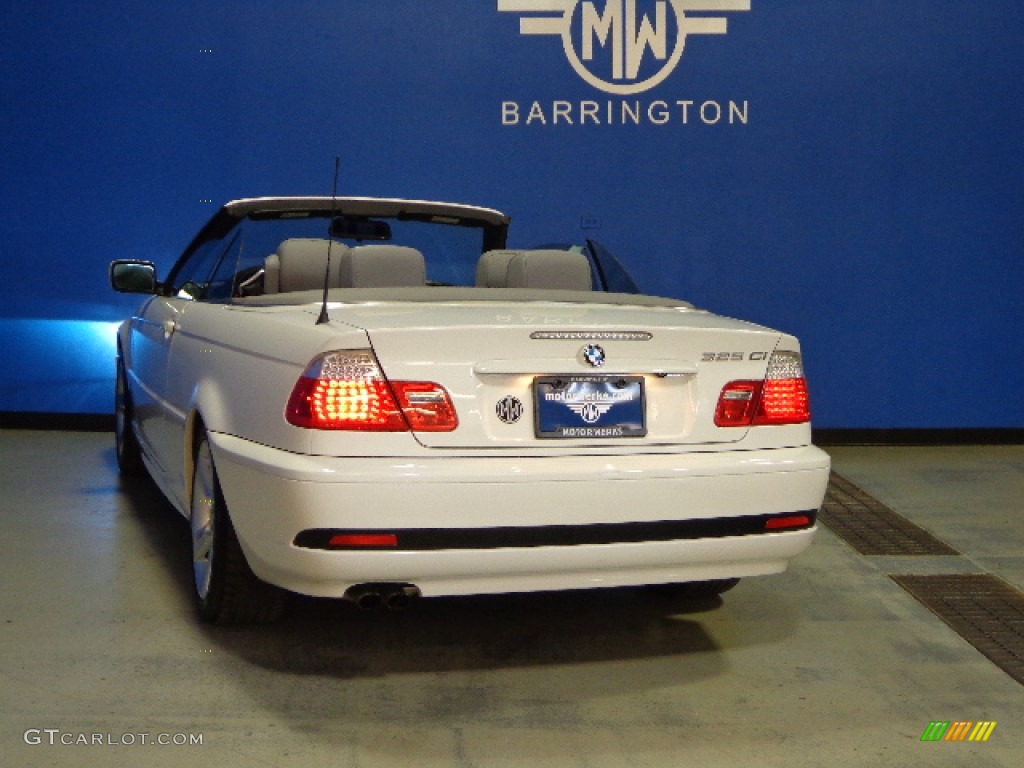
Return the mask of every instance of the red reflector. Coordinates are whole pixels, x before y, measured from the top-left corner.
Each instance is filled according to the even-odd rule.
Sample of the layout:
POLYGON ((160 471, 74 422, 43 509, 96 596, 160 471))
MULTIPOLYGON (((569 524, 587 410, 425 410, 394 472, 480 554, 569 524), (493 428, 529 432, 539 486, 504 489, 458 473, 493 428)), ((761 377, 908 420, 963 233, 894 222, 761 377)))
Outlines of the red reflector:
POLYGON ((807 527, 811 524, 810 518, 805 515, 792 515, 788 516, 772 518, 766 521, 764 526, 765 530, 772 530, 807 527))
POLYGON ((398 545, 397 534, 338 534, 331 537, 328 543, 328 547, 394 547, 398 545))

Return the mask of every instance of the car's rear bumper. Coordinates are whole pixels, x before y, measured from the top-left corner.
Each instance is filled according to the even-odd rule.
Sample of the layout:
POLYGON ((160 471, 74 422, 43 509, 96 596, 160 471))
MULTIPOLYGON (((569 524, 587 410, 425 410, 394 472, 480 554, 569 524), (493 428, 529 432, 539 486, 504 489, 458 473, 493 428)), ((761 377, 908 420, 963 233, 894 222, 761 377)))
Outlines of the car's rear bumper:
POLYGON ((601 587, 691 581, 748 576, 778 572, 810 544, 816 529, 648 541, 610 541, 532 546, 519 541, 515 546, 454 544, 452 549, 437 548, 446 528, 473 533, 487 529, 532 528, 541 531, 556 526, 565 531, 608 526, 613 531, 639 524, 669 521, 718 521, 729 518, 818 511, 824 495, 829 473, 829 456, 812 446, 771 450, 605 456, 524 457, 335 458, 293 454, 223 434, 211 433, 215 463, 239 539, 254 572, 264 580, 303 594, 338 597, 355 584, 386 582, 414 583, 425 596, 601 587), (331 551, 295 545, 299 533, 320 530, 395 532, 401 545, 403 530, 429 531, 434 542, 430 547, 331 551))

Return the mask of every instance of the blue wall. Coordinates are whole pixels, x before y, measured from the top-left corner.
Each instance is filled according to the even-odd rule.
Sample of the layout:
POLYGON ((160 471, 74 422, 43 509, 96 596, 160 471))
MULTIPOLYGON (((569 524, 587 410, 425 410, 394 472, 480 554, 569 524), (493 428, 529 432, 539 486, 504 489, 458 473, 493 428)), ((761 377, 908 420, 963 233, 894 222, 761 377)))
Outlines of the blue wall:
MULTIPOLYGON (((197 228, 227 199, 254 195, 329 193, 334 155, 342 155, 342 192, 447 199, 491 205, 512 213, 515 244, 596 236, 630 265, 643 288, 793 332, 803 340, 819 428, 1024 427, 1024 399, 1014 394, 1024 371, 1019 345, 1024 327, 1024 155, 1019 124, 1024 116, 1024 4, 1017 0, 753 0, 749 9, 685 15, 726 19, 727 34, 688 34, 680 61, 659 85, 625 96, 603 92, 577 74, 559 36, 519 34, 522 17, 558 20, 557 13, 499 11, 499 0, 336 0, 279 2, 69 3, 7 0, 0 40, 3 274, 0 284, 0 411, 109 412, 114 322, 132 306, 106 287, 106 264, 116 257, 150 258, 166 270, 197 228), (639 115, 639 125, 621 111, 622 101, 639 115)), ((648 54, 634 80, 613 81, 609 48, 596 45, 591 77, 628 86, 659 73, 664 63, 648 54)), ((664 35, 671 54, 679 23, 668 4, 664 35)), ((638 0, 637 6, 655 20, 655 0, 638 0)), ((585 3, 571 17, 578 28, 585 3)), ((569 50, 583 51, 578 33, 569 50)))

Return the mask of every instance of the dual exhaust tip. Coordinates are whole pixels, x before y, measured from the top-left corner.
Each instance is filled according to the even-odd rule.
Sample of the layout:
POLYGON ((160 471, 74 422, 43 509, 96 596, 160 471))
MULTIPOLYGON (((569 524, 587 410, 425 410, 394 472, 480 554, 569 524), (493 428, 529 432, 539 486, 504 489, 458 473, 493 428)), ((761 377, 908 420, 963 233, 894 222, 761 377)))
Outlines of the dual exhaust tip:
POLYGON ((383 608, 395 611, 404 610, 415 600, 422 596, 419 588, 411 584, 387 583, 367 583, 353 586, 346 590, 344 598, 354 603, 362 610, 372 610, 383 608))

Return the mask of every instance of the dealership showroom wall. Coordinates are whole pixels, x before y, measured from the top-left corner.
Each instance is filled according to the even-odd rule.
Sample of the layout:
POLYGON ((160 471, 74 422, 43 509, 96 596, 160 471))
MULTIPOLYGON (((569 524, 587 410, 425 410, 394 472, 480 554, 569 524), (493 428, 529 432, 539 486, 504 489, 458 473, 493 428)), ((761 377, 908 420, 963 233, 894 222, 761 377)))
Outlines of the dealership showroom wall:
POLYGON ((1024 752, 1022 495, 1024 491, 1024 235, 1024 4, 1017 0, 182 0, 175 3, 6 1, 0 28, 3 274, 0 289, 0 564, 0 753, 17 755, 12 765, 183 765, 211 759, 227 765, 788 765, 797 759, 825 765, 1016 765, 1024 752), (107 264, 117 258, 149 259, 163 276, 198 229, 226 201, 245 197, 330 194, 339 157, 338 194, 479 203, 511 214, 511 247, 597 240, 617 255, 643 291, 779 329, 801 339, 817 441, 831 454, 838 478, 825 503, 859 512, 877 505, 951 545, 952 552, 924 557, 860 553, 830 524, 786 574, 747 581, 711 605, 682 605, 629 594, 448 599, 401 614, 365 614, 311 601, 274 627, 230 630, 201 626, 189 609, 187 575, 176 562, 189 534, 151 486, 119 482, 112 450, 115 331, 138 301, 110 290, 107 264), (945 624, 890 576, 921 573, 996 576, 1018 613, 998 638, 1011 671, 945 624), (202 733, 202 745, 46 744, 46 728, 74 734, 202 733), (987 742, 942 743, 921 738, 932 722, 998 722, 987 742))

